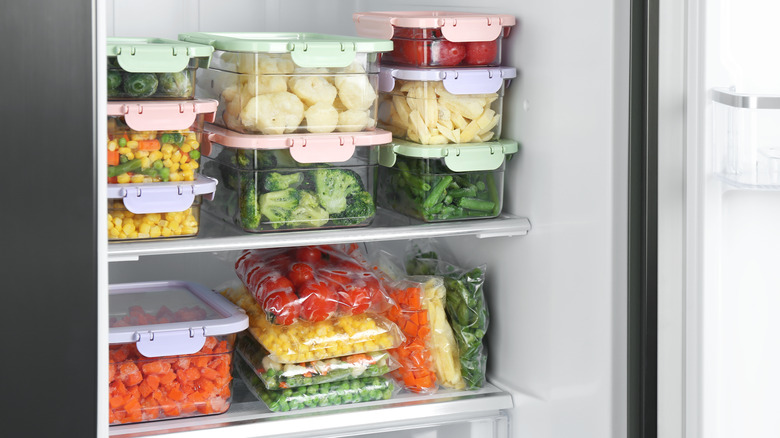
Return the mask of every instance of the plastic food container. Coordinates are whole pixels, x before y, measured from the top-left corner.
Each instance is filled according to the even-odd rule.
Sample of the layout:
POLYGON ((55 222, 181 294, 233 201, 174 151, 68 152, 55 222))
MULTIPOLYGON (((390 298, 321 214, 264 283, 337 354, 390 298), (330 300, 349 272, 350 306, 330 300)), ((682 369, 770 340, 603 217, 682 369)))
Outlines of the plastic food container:
POLYGON ((196 71, 198 67, 208 67, 213 48, 210 46, 173 40, 154 38, 121 38, 107 37, 106 50, 108 63, 107 80, 108 96, 109 100, 146 99, 190 99, 194 97, 196 71))
POLYGON ((194 182, 174 182, 146 184, 109 184, 107 189, 108 203, 108 237, 110 241, 196 236, 199 230, 201 198, 213 199, 218 184, 215 179, 199 175, 194 182))
POLYGON ((509 67, 433 70, 388 67, 382 66, 380 73, 379 88, 380 92, 379 115, 379 126, 392 132, 394 137, 405 139, 421 144, 478 143, 500 138, 504 90, 509 80, 516 77, 516 69, 509 67))
POLYGON ((399 140, 380 148, 379 158, 380 162, 378 200, 378 205, 426 222, 434 222, 480 218, 498 217, 502 209, 504 168, 507 155, 517 152, 519 144, 509 140, 454 146, 426 146, 399 140))
POLYGON ((215 49, 210 69, 199 71, 197 96, 219 99, 220 109, 216 123, 241 133, 275 135, 295 133, 311 133, 350 132, 370 130, 376 126, 378 52, 391 50, 393 42, 352 37, 304 33, 189 33, 180 35, 179 39, 212 45, 215 49))
POLYGON ((210 124, 207 128, 211 151, 204 159, 204 174, 218 178, 222 181, 216 203, 206 203, 206 209, 222 219, 235 224, 247 232, 258 232, 358 226, 369 225, 375 216, 375 181, 377 166, 377 145, 391 141, 391 133, 381 130, 350 134, 328 134, 313 136, 254 136, 238 134, 210 124))
POLYGON ((728 89, 715 89, 710 93, 713 101, 712 114, 712 136, 715 149, 714 158, 714 170, 719 177, 729 184, 740 188, 767 189, 780 189, 780 96, 737 93, 728 89))
POLYGON ((405 65, 417 67, 490 66, 497 66, 501 64, 502 39, 508 36, 511 28, 515 23, 514 16, 440 11, 393 11, 391 12, 366 12, 352 14, 358 35, 371 38, 392 39, 394 44, 392 52, 382 55, 382 63, 405 65))
POLYGON ((244 360, 237 360, 237 366, 238 374, 252 393, 266 404, 272 412, 283 412, 307 408, 331 406, 390 399, 396 391, 393 381, 382 377, 369 377, 342 381, 338 382, 317 384, 289 389, 279 390, 268 390, 261 380, 244 360))
POLYGON ((117 284, 109 287, 109 424, 131 423, 225 412, 231 403, 231 375, 234 334, 248 327, 248 318, 240 309, 219 295, 198 284, 173 281, 117 284))
POLYGON ((108 183, 143 183, 175 181, 193 181, 200 166, 203 121, 213 121, 217 107, 216 100, 190 100, 192 101, 138 102, 109 102, 107 108, 108 115, 107 158, 107 167, 108 183))

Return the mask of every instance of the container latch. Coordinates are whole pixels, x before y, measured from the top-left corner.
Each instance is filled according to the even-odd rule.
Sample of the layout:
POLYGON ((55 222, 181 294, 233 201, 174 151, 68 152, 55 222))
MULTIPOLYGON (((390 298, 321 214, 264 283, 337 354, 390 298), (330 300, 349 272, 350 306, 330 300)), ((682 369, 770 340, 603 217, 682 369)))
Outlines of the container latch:
POLYGON ((338 136, 322 136, 300 137, 292 137, 288 139, 288 144, 290 148, 290 153, 293 159, 300 163, 327 163, 332 162, 339 163, 348 161, 353 155, 355 150, 355 140, 353 136, 345 135, 338 136))
POLYGON ((501 34, 503 28, 500 17, 482 16, 480 17, 442 17, 440 20, 442 35, 448 40, 454 42, 492 41, 498 38, 501 34))
POLYGON ((142 333, 138 333, 139 338, 136 344, 137 349, 143 356, 150 357, 172 356, 196 353, 202 349, 205 344, 206 336, 202 327, 167 331, 153 331, 142 333))
POLYGON ((120 193, 125 207, 131 212, 137 214, 142 214, 176 212, 180 212, 190 208, 194 201, 195 193, 195 189, 193 185, 176 185, 174 186, 163 183, 158 184, 141 187, 132 187, 128 189, 123 189, 120 193))
POLYGON ((348 42, 326 41, 297 41, 288 43, 287 48, 290 51, 293 62, 300 67, 314 68, 325 67, 346 67, 350 65, 355 58, 356 52, 355 44, 348 42))
POLYGON ((482 171, 490 171, 498 169, 505 162, 505 155, 502 147, 484 146, 471 146, 465 145, 460 147, 447 148, 444 153, 444 160, 447 167, 451 170, 457 172, 482 171))
POLYGON ((478 69, 474 70, 462 69, 450 70, 443 72, 443 77, 442 81, 445 89, 449 92, 456 95, 471 94, 488 94, 498 92, 504 82, 501 69, 478 69))
POLYGON ((196 119, 198 112, 196 104, 192 102, 180 103, 156 102, 147 102, 143 103, 128 103, 123 106, 122 111, 125 115, 125 123, 132 129, 138 131, 156 131, 179 130, 187 129, 192 126, 196 119))
POLYGON ((117 53, 116 58, 121 68, 129 72, 168 73, 180 72, 186 68, 190 61, 190 55, 185 47, 181 47, 161 45, 136 46, 130 45, 122 45, 117 48, 117 53))

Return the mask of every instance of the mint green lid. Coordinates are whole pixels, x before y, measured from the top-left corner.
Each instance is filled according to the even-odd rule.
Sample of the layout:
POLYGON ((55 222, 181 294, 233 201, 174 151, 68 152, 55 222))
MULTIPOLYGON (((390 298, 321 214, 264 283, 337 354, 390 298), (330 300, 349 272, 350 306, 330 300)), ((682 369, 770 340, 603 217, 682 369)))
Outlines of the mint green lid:
POLYGON ((386 167, 391 167, 395 164, 397 155, 416 158, 437 159, 443 159, 449 169, 456 172, 483 171, 496 170, 504 163, 506 156, 517 152, 519 148, 518 143, 512 140, 504 139, 488 142, 439 145, 424 145, 394 138, 390 144, 380 146, 379 153, 379 164, 386 167))
POLYGON ((182 71, 189 65, 191 58, 199 58, 199 66, 207 67, 214 49, 210 46, 174 40, 155 38, 135 38, 109 37, 106 41, 106 51, 107 57, 116 57, 119 66, 126 71, 137 73, 172 73, 182 71))
POLYGON ((221 32, 215 33, 195 32, 179 34, 179 40, 214 46, 215 50, 250 53, 290 53, 293 61, 297 65, 303 67, 345 67, 352 63, 357 53, 371 53, 391 51, 393 47, 392 41, 388 40, 310 33, 280 32, 221 32))

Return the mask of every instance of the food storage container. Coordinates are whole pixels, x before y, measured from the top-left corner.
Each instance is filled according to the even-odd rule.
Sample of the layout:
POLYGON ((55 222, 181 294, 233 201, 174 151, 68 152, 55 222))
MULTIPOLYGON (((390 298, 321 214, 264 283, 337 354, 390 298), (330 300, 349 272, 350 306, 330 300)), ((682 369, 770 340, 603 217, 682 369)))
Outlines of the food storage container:
POLYGON ((506 157, 518 151, 518 144, 510 140, 465 145, 427 146, 395 139, 392 144, 381 146, 379 154, 378 205, 426 222, 433 222, 480 218, 498 217, 502 209, 504 172, 506 157))
POLYGON ((192 101, 136 102, 109 102, 107 106, 108 117, 107 156, 107 174, 109 183, 143 183, 175 181, 193 181, 200 166, 200 149, 202 130, 204 121, 213 121, 217 107, 216 100, 190 100, 192 101))
POLYGON ((729 184, 741 188, 780 189, 780 96, 737 93, 729 89, 714 89, 711 93, 713 102, 712 109, 712 137, 715 148, 714 159, 714 171, 723 180, 729 184))
POLYGON ((502 39, 508 36, 511 28, 515 23, 515 18, 509 15, 438 11, 394 11, 390 12, 365 12, 352 14, 358 35, 371 38, 392 39, 394 44, 393 51, 382 55, 382 64, 395 64, 419 67, 488 66, 497 66, 501 64, 502 39))
POLYGON ((249 389, 258 399, 263 401, 272 412, 283 412, 307 408, 322 407, 390 399, 396 391, 393 381, 387 378, 379 377, 368 377, 331 383, 314 384, 307 386, 281 390, 268 390, 261 380, 244 360, 237 358, 236 362, 239 375, 249 389))
POLYGON ((155 38, 124 38, 108 37, 106 44, 106 49, 108 69, 107 74, 107 90, 109 100, 146 99, 190 99, 194 97, 196 71, 198 67, 208 67, 213 48, 207 45, 155 38))
POLYGON ((240 309, 218 294, 198 284, 178 281, 115 284, 109 287, 109 424, 131 423, 225 412, 231 403, 231 376, 234 335, 248 326, 248 317, 240 309))
POLYGON ((380 102, 379 107, 379 126, 392 132, 394 137, 400 138, 423 144, 437 144, 483 142, 500 138, 503 97, 506 84, 516 76, 516 69, 509 67, 430 70, 382 66, 379 77, 380 102))
POLYGON ((215 49, 210 68, 198 72, 197 96, 219 99, 221 108, 215 123, 241 133, 276 135, 295 133, 312 133, 349 132, 371 130, 376 126, 378 52, 391 50, 391 41, 307 33, 191 33, 179 35, 180 39, 212 45, 215 49))
POLYGON ((207 125, 211 152, 204 159, 204 174, 221 179, 217 201, 205 205, 206 210, 248 232, 257 232, 355 226, 369 225, 375 214, 375 179, 377 167, 376 145, 387 143, 392 139, 389 132, 378 130, 360 133, 289 136, 270 136, 238 134, 220 127, 207 125))
POLYGON ((110 241, 196 236, 199 230, 201 198, 213 199, 217 186, 217 180, 199 174, 194 182, 179 182, 128 184, 108 184, 107 190, 108 202, 108 237, 110 241))

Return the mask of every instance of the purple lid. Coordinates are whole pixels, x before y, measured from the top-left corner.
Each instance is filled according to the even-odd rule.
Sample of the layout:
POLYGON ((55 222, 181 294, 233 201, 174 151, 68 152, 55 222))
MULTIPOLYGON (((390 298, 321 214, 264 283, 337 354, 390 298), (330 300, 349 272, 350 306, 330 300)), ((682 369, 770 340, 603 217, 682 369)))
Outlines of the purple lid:
POLYGON ((389 92, 393 90, 396 79, 416 81, 441 81, 447 91, 453 94, 486 94, 498 92, 505 80, 510 80, 516 77, 518 71, 513 67, 469 68, 449 69, 428 69, 380 66, 378 89, 382 92, 389 92))
POLYGON ((216 179, 198 174, 195 181, 128 184, 107 184, 107 198, 112 199, 122 199, 125 206, 131 213, 140 214, 176 212, 184 211, 193 204, 195 196, 204 195, 207 199, 212 200, 218 183, 216 179))
POLYGON ((109 344, 134 343, 141 354, 147 357, 171 356, 196 353, 204 346, 206 337, 236 333, 248 327, 248 318, 244 311, 219 294, 199 284, 181 281, 136 282, 109 285, 109 344))

